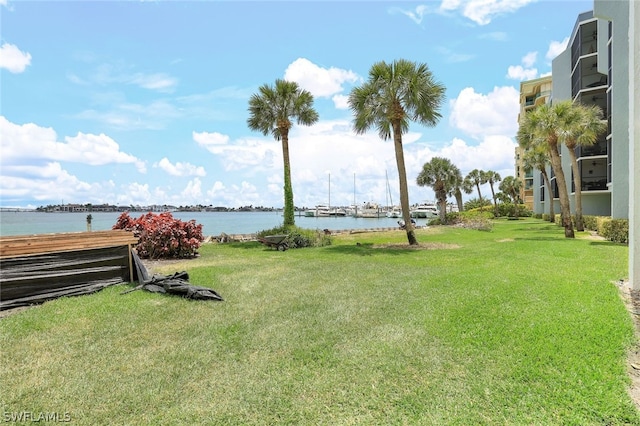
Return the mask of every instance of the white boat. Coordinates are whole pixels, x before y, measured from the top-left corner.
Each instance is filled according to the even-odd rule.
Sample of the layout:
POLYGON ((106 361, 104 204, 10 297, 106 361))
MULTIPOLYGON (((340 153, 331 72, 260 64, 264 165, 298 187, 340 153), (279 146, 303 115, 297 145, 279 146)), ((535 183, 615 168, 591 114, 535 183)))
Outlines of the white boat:
POLYGON ((402 212, 399 208, 395 208, 395 207, 386 212, 386 217, 391 218, 401 218, 402 216, 402 212))
POLYGON ((322 205, 317 205, 315 209, 315 217, 327 217, 331 215, 331 213, 330 209, 328 205, 320 204, 322 205))
POLYGON ((439 215, 439 211, 435 203, 423 203, 418 205, 410 210, 410 217, 415 218, 424 218, 428 219, 437 218, 439 215))
POLYGON ((354 217, 365 218, 376 218, 385 217, 385 214, 379 206, 378 204, 374 203, 366 203, 362 205, 364 206, 359 207, 355 213, 354 217))
POLYGON ((329 210, 329 215, 332 216, 346 216, 347 214, 346 210, 343 208, 336 207, 329 210))

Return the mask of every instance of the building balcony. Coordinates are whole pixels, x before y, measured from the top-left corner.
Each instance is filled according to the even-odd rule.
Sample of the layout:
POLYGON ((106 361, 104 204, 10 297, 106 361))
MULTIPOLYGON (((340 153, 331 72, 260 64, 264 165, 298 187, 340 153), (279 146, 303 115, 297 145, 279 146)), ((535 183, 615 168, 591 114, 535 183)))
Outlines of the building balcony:
POLYGON ((575 148, 575 152, 576 158, 583 159, 587 157, 602 156, 607 156, 607 144, 605 136, 601 136, 600 140, 596 144, 588 146, 579 146, 575 148))

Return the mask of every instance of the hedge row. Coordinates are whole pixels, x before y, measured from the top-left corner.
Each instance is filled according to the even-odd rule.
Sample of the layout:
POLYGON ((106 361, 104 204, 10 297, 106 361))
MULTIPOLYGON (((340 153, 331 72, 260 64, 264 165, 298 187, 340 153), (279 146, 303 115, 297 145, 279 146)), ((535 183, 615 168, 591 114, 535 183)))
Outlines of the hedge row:
MULTIPOLYGON (((614 219, 604 216, 583 215, 583 222, 586 229, 597 232, 599 235, 608 240, 614 242, 627 244, 629 240, 629 221, 626 219, 614 219)), ((555 224, 561 226, 561 214, 555 214, 555 224)), ((575 216, 572 215, 572 220, 575 226, 575 216)))

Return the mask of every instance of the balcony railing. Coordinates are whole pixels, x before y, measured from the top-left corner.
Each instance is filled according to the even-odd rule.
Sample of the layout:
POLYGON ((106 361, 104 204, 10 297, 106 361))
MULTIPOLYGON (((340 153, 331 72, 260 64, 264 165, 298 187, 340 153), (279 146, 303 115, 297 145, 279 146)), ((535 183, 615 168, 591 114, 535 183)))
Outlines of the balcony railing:
POLYGON ((575 148, 575 153, 577 158, 585 157, 598 156, 602 156, 607 155, 607 145, 606 140, 604 134, 599 142, 593 145, 587 146, 579 146, 575 148))
MULTIPOLYGON (((598 191, 607 190, 607 178, 604 174, 603 176, 595 176, 583 177, 581 180, 581 191, 598 191)), ((575 192, 575 185, 572 181, 572 192, 575 192)))

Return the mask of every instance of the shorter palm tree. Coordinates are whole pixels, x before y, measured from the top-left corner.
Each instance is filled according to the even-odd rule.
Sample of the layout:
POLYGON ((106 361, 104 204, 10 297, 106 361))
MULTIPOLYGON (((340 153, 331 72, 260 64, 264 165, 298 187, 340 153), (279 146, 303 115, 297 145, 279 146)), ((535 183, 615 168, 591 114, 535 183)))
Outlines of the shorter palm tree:
POLYGON ((500 182, 501 178, 500 174, 492 170, 487 170, 489 171, 484 172, 484 177, 490 185, 490 187, 494 204, 494 214, 496 217, 499 215, 498 208, 495 191, 494 190, 494 184, 500 182))
POLYGON ((581 192, 582 180, 575 150, 579 146, 589 146, 595 144, 599 135, 603 133, 607 128, 607 123, 603 118, 603 114, 601 108, 596 105, 588 106, 574 102, 572 112, 574 115, 569 122, 569 126, 562 136, 563 141, 568 149, 572 168, 575 190, 574 202, 575 200, 575 222, 577 231, 584 231, 584 227, 581 192))
POLYGON ((487 183, 485 172, 481 170, 477 169, 473 169, 473 170, 469 172, 465 178, 466 183, 467 187, 474 187, 477 189, 478 195, 480 202, 483 200, 480 188, 480 185, 487 183))
POLYGON ((559 150, 562 135, 571 127, 570 122, 575 115, 571 112, 573 105, 572 101, 562 101, 552 105, 546 104, 541 105, 534 109, 525 113, 521 120, 517 135, 518 143, 524 150, 539 147, 547 153, 556 178, 558 189, 563 226, 566 238, 575 238, 573 224, 571 216, 569 196, 559 150))
POLYGON ((439 214, 441 223, 446 223, 446 208, 447 194, 451 192, 454 188, 456 183, 461 175, 460 170, 449 159, 441 157, 433 157, 430 161, 424 164, 422 170, 419 174, 416 181, 419 186, 429 186, 433 188, 439 208, 439 214))
POLYGON ((549 163, 548 157, 545 151, 539 148, 532 148, 524 151, 522 159, 525 170, 535 169, 539 171, 543 177, 548 194, 549 210, 549 222, 555 222, 555 217, 553 195, 553 189, 547 171, 547 167, 549 163))
POLYGON ((519 216, 519 193, 522 186, 521 180, 512 176, 506 176, 499 185, 499 189, 510 197, 515 207, 515 217, 518 218, 519 216))

